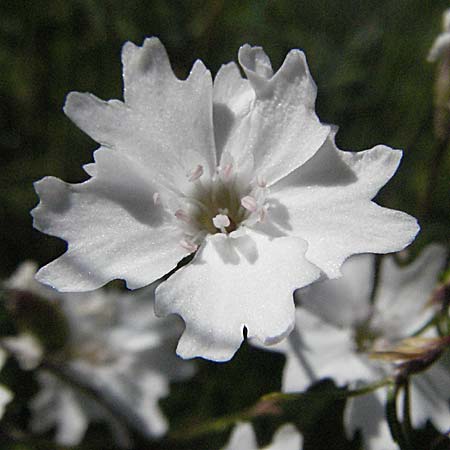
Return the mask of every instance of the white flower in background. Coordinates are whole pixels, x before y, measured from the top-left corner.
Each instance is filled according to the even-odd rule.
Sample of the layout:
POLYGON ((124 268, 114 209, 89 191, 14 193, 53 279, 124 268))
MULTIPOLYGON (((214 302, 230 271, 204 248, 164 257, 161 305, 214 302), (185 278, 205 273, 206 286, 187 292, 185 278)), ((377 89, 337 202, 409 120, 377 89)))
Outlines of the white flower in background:
MULTIPOLYGON (((81 441, 90 421, 107 421, 116 439, 122 446, 127 443, 126 430, 109 410, 108 406, 128 419, 147 437, 161 436, 167 429, 167 422, 159 408, 158 401, 169 394, 169 381, 187 378, 193 374, 193 365, 176 357, 173 350, 182 329, 181 323, 174 318, 161 320, 156 317, 153 310, 154 285, 146 289, 132 293, 125 293, 113 290, 98 290, 90 293, 70 294, 60 294, 51 300, 60 307, 69 326, 69 340, 62 354, 55 355, 56 365, 72 378, 91 388, 101 396, 102 402, 97 402, 51 372, 41 369, 39 373, 40 390, 31 403, 32 417, 31 425, 34 432, 43 432, 56 427, 56 441, 61 445, 75 445, 81 441)), ((23 282, 23 287, 34 293, 44 293, 37 282, 33 280, 35 272, 21 266, 12 278, 23 282), (28 274, 30 278, 16 275, 28 274)), ((14 289, 21 289, 20 283, 13 283, 14 289)))
MULTIPOLYGON (((348 385, 353 388, 379 380, 391 373, 390 365, 369 359, 368 352, 405 338, 417 331, 431 319, 435 312, 427 303, 441 271, 445 265, 446 251, 440 245, 429 245, 412 264, 400 268, 389 255, 383 258, 372 304, 370 298, 374 287, 375 259, 372 255, 356 255, 349 259, 342 267, 343 277, 337 280, 328 280, 298 291, 297 298, 302 306, 296 309, 297 320, 296 328, 286 341, 269 348, 285 353, 287 359, 283 375, 283 392, 296 392, 305 390, 312 383, 324 378, 333 378, 338 385, 348 385)), ((423 426, 429 418, 442 433, 450 428, 450 410, 448 404, 450 397, 450 356, 448 352, 425 372, 413 376, 411 386, 411 402, 412 422, 415 427, 423 426)), ((388 450, 397 448, 391 437, 387 423, 384 418, 385 389, 379 389, 369 394, 352 398, 347 401, 344 418, 347 433, 351 438, 356 430, 361 430, 367 450, 388 450)))
POLYGON ((250 423, 238 423, 233 430, 228 443, 222 450, 301 450, 303 441, 302 437, 294 425, 290 424, 283 425, 274 435, 273 438, 272 443, 262 448, 258 446, 255 434, 250 423))
POLYGON ((91 179, 73 186, 51 176, 35 183, 42 202, 33 210, 35 228, 68 241, 68 252, 41 269, 37 279, 62 291, 90 291, 116 278, 124 279, 130 289, 145 286, 171 271, 186 256, 195 253, 193 260, 160 285, 156 293, 157 315, 179 314, 187 325, 176 352, 186 358, 198 356, 215 360, 229 360, 242 342, 244 326, 248 335, 270 345, 286 337, 294 327, 293 291, 316 280, 322 272, 332 279, 340 275, 339 267, 350 254, 365 252, 385 253, 399 250, 409 244, 419 230, 415 219, 403 213, 378 206, 371 200, 396 171, 402 152, 380 145, 370 150, 355 153, 338 150, 330 127, 320 123, 315 113, 316 88, 302 51, 292 49, 276 74, 262 48, 245 45, 239 50, 239 63, 248 78, 243 78, 235 62, 222 66, 212 84, 210 72, 197 60, 187 80, 176 79, 164 48, 158 39, 150 38, 140 48, 129 42, 122 49, 124 100, 103 101, 88 93, 70 93, 64 111, 79 127, 101 145, 94 154, 95 162, 84 167, 91 179))
POLYGON ((442 33, 438 35, 433 44, 426 59, 430 62, 435 62, 442 58, 445 53, 450 53, 450 8, 443 12, 442 25, 442 33))
MULTIPOLYGON (((13 396, 12 392, 6 387, 2 385, 0 385, 0 419, 3 417, 5 410, 7 404, 12 400, 13 396)), ((5 363, 7 357, 7 353, 0 347, 0 370, 2 369, 5 363)))

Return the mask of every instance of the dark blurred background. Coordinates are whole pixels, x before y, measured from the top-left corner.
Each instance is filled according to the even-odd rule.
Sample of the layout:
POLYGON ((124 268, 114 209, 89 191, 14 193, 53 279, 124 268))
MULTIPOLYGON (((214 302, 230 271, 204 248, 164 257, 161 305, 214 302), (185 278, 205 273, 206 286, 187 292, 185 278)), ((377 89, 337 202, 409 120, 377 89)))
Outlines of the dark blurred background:
MULTIPOLYGON (((165 45, 176 73, 185 78, 194 60, 200 57, 215 74, 221 64, 236 59, 239 46, 246 42, 263 46, 276 69, 290 49, 299 48, 305 51, 312 74, 318 86, 317 110, 322 121, 339 125, 338 144, 342 149, 361 150, 382 143, 405 150, 399 172, 378 197, 380 204, 405 211, 419 218, 423 230, 412 248, 413 254, 428 242, 448 239, 450 216, 448 189, 450 163, 449 152, 441 151, 433 132, 433 87, 436 65, 425 62, 428 50, 441 28, 441 15, 449 0, 337 0, 333 1, 255 0, 193 0, 111 1, 77 0, 23 1, 0 2, 0 231, 0 277, 7 277, 22 260, 33 259, 44 265, 65 250, 65 243, 33 230, 29 212, 38 202, 32 183, 46 175, 53 175, 69 182, 80 182, 87 178, 80 166, 90 161, 96 145, 65 117, 62 108, 66 94, 73 90, 91 92, 104 99, 122 98, 120 48, 127 39, 140 45, 146 36, 158 36, 165 45)), ((175 387, 173 396, 164 404, 168 411, 177 409, 179 421, 223 414, 246 406, 263 394, 278 389, 283 359, 278 355, 261 356, 259 351, 245 347, 230 364, 222 366, 204 362, 202 371, 187 387, 175 387), (239 390, 233 393, 236 379, 241 379, 239 390), (220 378, 217 387, 211 380, 220 378), (197 398, 202 388, 202 399, 197 398)))

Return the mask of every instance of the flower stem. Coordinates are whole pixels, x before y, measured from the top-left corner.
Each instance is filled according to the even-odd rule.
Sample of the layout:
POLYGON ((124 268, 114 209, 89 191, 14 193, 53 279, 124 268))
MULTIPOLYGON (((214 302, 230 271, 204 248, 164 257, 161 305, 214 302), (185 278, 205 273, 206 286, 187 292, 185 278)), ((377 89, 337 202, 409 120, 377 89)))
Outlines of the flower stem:
POLYGON ((279 415, 283 414, 285 407, 294 402, 308 402, 315 397, 323 396, 333 401, 342 400, 350 397, 354 397, 367 394, 381 387, 394 384, 392 377, 387 377, 383 379, 356 389, 349 390, 341 388, 335 388, 326 392, 313 392, 309 391, 294 393, 289 393, 275 392, 264 395, 252 407, 207 421, 197 425, 189 427, 189 432, 184 425, 168 434, 169 439, 180 440, 187 440, 209 434, 223 431, 240 421, 248 421, 259 416, 268 415, 279 415))
POLYGON ((410 440, 413 432, 410 420, 410 407, 408 382, 404 380, 400 380, 388 387, 388 396, 386 404, 386 416, 391 434, 393 439, 399 446, 401 450, 414 450, 410 440), (403 410, 404 420, 403 425, 398 419, 397 401, 399 394, 403 388, 404 398, 403 410))
POLYGON ((403 429, 406 441, 407 441, 408 448, 412 448, 412 438, 414 433, 411 421, 410 410, 411 412, 410 391, 410 383, 408 377, 403 384, 403 391, 404 395, 403 400, 403 429))

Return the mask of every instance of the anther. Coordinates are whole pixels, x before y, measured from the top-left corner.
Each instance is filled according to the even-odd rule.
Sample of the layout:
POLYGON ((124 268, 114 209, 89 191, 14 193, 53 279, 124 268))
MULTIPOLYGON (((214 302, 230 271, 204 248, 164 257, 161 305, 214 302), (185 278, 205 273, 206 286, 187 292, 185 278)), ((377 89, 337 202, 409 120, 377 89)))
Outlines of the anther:
POLYGON ((230 220, 228 216, 223 214, 217 214, 212 220, 213 223, 215 227, 221 231, 222 233, 226 233, 226 227, 230 226, 230 220))
POLYGON ((188 180, 191 182, 195 181, 201 177, 203 175, 204 171, 204 170, 202 165, 197 165, 195 169, 188 173, 188 180))
POLYGON ((180 220, 186 223, 190 223, 191 219, 190 217, 184 210, 180 209, 175 212, 175 217, 180 220))
POLYGON ((257 209, 257 203, 254 197, 250 196, 246 196, 241 199, 241 205, 246 209, 251 212, 255 212, 257 209))
POLYGON ((265 188, 267 186, 267 182, 263 176, 259 175, 257 177, 257 185, 262 188, 265 188))
POLYGON ((261 223, 265 221, 267 215, 268 207, 265 205, 260 209, 259 214, 259 222, 261 222, 261 223))
POLYGON ((221 167, 220 175, 222 180, 225 181, 229 181, 231 177, 233 169, 233 164, 231 163, 227 163, 222 169, 221 167))

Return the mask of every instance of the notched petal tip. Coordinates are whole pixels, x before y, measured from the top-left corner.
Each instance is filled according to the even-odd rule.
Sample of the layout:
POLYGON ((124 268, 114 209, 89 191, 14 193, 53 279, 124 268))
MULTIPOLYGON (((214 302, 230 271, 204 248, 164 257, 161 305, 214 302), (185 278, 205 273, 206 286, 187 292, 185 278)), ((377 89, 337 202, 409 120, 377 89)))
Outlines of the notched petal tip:
POLYGON ((34 276, 35 280, 42 284, 50 287, 54 289, 58 290, 57 286, 53 283, 51 281, 48 277, 47 270, 47 266, 45 266, 38 270, 34 276))
POLYGON ((31 211, 34 221, 33 223, 34 227, 42 231, 43 228, 47 222, 46 217, 46 212, 50 211, 60 213, 64 212, 69 206, 67 201, 68 199, 67 194, 69 187, 69 185, 58 178, 49 176, 42 179, 34 183, 34 188, 40 199, 40 203, 31 211))
POLYGON ((237 64, 233 61, 228 63, 224 64, 221 65, 214 78, 215 83, 222 78, 226 78, 229 77, 236 80, 240 81, 243 79, 241 75, 241 73, 237 64))
POLYGON ((168 55, 164 46, 157 37, 152 37, 144 39, 142 46, 137 46, 131 42, 126 42, 122 48, 122 54, 123 74, 125 78, 133 72, 136 72, 132 75, 140 74, 143 75, 151 72, 164 73, 167 75, 172 74, 174 77, 171 67, 168 55))
POLYGON ((262 78, 268 79, 272 77, 273 71, 270 60, 266 53, 264 51, 262 47, 257 46, 253 47, 245 43, 239 50, 238 55, 239 64, 240 63, 246 73, 252 73, 262 78))
POLYGON ((261 47, 253 47, 245 43, 239 50, 238 55, 239 62, 255 91, 262 97, 268 88, 270 79, 273 77, 273 72, 270 60, 269 58, 261 47))
POLYGON ((199 59, 197 59, 194 63, 190 72, 187 78, 187 81, 190 81, 195 83, 198 79, 205 78, 205 81, 212 86, 212 76, 210 72, 206 67, 203 62, 199 59))
POLYGON ((240 347, 244 339, 241 332, 241 339, 227 346, 222 341, 219 346, 217 343, 210 343, 210 345, 206 342, 199 342, 195 335, 190 333, 188 329, 186 328, 178 343, 176 351, 177 355, 184 359, 191 359, 200 357, 201 358, 217 362, 226 362, 231 360, 240 347))
POLYGON ((279 343, 289 336, 293 330, 295 326, 295 320, 292 320, 292 321, 285 330, 276 335, 260 337, 256 335, 254 337, 264 345, 269 346, 271 346, 279 343))

